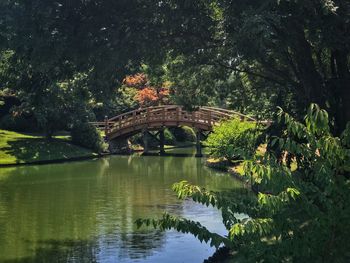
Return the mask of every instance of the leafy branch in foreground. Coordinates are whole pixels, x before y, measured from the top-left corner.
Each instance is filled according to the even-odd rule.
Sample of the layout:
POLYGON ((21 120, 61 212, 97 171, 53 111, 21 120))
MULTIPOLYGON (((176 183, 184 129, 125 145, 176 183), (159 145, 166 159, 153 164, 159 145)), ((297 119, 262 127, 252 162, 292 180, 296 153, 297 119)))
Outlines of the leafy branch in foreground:
POLYGON ((350 258, 348 237, 350 233, 350 187, 349 176, 350 151, 348 147, 350 135, 350 124, 339 139, 331 134, 327 112, 312 104, 309 109, 303 123, 296 120, 281 110, 277 114, 277 122, 281 128, 280 136, 267 136, 267 152, 262 156, 254 156, 244 161, 245 178, 251 182, 257 193, 247 192, 243 193, 213 192, 200 187, 192 185, 185 181, 174 184, 173 189, 180 199, 190 198, 196 202, 203 204, 207 206, 211 205, 221 210, 223 222, 228 231, 227 236, 220 236, 210 232, 199 223, 180 218, 176 218, 166 214, 160 220, 138 220, 138 224, 152 225, 157 228, 166 229, 172 228, 185 233, 192 233, 202 241, 211 241, 211 245, 217 247, 222 244, 236 251, 250 262, 292 262, 296 261, 309 262, 348 262, 350 258))
POLYGON ((194 221, 188 220, 183 218, 179 218, 168 214, 169 213, 164 213, 161 219, 156 220, 154 219, 137 219, 136 224, 139 228, 143 225, 152 226, 161 230, 167 230, 173 228, 179 232, 186 233, 190 233, 194 235, 198 240, 208 242, 210 241, 210 245, 218 248, 222 244, 226 244, 224 245, 230 246, 230 242, 227 238, 222 236, 215 233, 212 233, 199 223, 194 221))

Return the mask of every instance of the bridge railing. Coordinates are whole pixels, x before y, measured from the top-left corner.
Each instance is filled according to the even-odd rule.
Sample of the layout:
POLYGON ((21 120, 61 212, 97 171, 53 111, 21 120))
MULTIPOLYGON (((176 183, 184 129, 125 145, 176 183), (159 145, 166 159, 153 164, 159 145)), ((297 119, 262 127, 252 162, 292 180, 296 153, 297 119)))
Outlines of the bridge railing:
POLYGON ((257 121, 256 119, 238 112, 231 110, 224 109, 212 107, 203 106, 205 107, 201 107, 201 110, 208 111, 213 112, 211 113, 216 113, 219 117, 227 115, 226 116, 231 118, 233 116, 239 117, 241 120, 252 121, 257 121))

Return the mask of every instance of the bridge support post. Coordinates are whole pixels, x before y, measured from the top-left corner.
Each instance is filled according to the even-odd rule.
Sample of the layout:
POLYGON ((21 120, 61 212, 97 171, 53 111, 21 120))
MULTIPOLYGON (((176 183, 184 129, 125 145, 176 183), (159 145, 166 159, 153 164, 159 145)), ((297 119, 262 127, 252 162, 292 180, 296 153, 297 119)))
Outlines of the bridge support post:
POLYGON ((197 129, 196 132, 196 155, 194 156, 198 157, 202 157, 203 156, 202 152, 201 137, 201 133, 200 129, 197 129))
POLYGON ((104 122, 105 127, 104 128, 105 135, 106 137, 109 131, 109 129, 108 116, 105 116, 104 120, 105 124, 104 122))
POLYGON ((165 154, 165 150, 164 147, 165 141, 164 128, 163 128, 159 130, 159 153, 160 155, 164 155, 165 154))
POLYGON ((148 136, 149 138, 148 130, 144 130, 143 133, 142 140, 143 138, 143 144, 144 148, 143 153, 146 154, 149 152, 149 140, 148 136))

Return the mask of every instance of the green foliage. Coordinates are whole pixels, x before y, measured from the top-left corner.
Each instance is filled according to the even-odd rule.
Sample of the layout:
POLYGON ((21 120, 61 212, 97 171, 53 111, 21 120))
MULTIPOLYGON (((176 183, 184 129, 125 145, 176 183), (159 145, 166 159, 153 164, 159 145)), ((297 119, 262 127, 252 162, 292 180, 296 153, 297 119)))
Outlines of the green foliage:
POLYGON ((0 119, 0 128, 5 130, 18 131, 22 132, 27 131, 34 131, 37 129, 35 120, 32 119, 34 118, 26 118, 26 117, 22 115, 18 116, 14 116, 10 114, 6 115, 0 119))
POLYGON ((72 142, 76 144, 92 150, 96 152, 100 153, 106 150, 106 146, 100 133, 94 126, 88 123, 84 123, 78 122, 73 127, 71 133, 72 138, 72 142))
POLYGON ((180 56, 169 57, 165 63, 165 78, 172 82, 173 100, 178 104, 184 105, 187 109, 192 109, 202 105, 209 105, 223 107, 266 119, 271 117, 271 114, 277 105, 284 105, 290 108, 295 108, 295 97, 289 92, 279 92, 274 84, 269 83, 265 80, 253 78, 245 72, 237 72, 218 65, 201 64, 209 58, 204 58, 193 55, 189 56, 180 56))
POLYGON ((129 102, 124 100, 123 91, 116 93, 116 88, 122 77, 134 69, 138 68, 141 60, 145 59, 146 53, 152 57, 162 54, 161 49, 155 47, 161 43, 156 43, 148 30, 143 29, 146 24, 153 28, 152 17, 156 15, 157 4, 146 1, 131 1, 127 2, 115 1, 76 1, 70 2, 34 0, 29 2, 0 1, 0 91, 5 88, 11 90, 11 93, 21 98, 23 103, 19 111, 34 113, 40 126, 50 138, 57 129, 68 128, 76 121, 83 118, 95 119, 91 114, 92 108, 96 108, 100 120, 107 114, 128 110, 129 102), (124 41, 119 41, 122 34, 124 41))
POLYGON ((350 148, 350 122, 348 122, 345 130, 342 134, 341 137, 342 143, 349 148, 350 148))
MULTIPOLYGON (((29 2, 23 1, 0 1, 0 89, 8 88, 25 98, 34 94, 40 97, 60 83, 73 79, 75 74, 87 74, 87 89, 94 97, 83 101, 85 105, 91 102, 98 107, 99 118, 117 109, 124 111, 131 103, 127 93, 125 101, 121 90, 116 93, 116 88, 124 76, 139 71, 142 64, 147 65, 144 69, 154 83, 171 82, 174 101, 192 108, 205 104, 223 106, 247 113, 259 114, 268 119, 272 108, 279 105, 298 115, 313 101, 330 108, 329 113, 334 119, 338 132, 345 128, 346 122, 350 119, 349 86, 349 8, 347 1, 335 0, 293 1, 235 1, 229 0, 211 1, 207 0, 195 1, 166 0, 161 2, 141 0, 121 1, 106 0, 102 2, 95 0, 70 2, 34 0, 29 2), (79 12, 70 12, 66 10, 79 10, 79 12)), ((41 100, 27 100, 28 106, 40 108, 41 100)), ((40 123, 46 124, 44 114, 43 110, 40 115, 40 123)))
POLYGON ((184 105, 187 109, 192 109, 198 106, 212 104, 217 104, 222 99, 222 95, 225 96, 225 92, 220 92, 221 84, 223 83, 218 80, 224 80, 226 76, 222 70, 219 70, 213 66, 201 65, 196 64, 192 57, 188 58, 184 56, 179 56, 175 57, 169 57, 165 64, 166 70, 164 74, 166 79, 173 83, 172 87, 173 99, 176 104, 184 105))
POLYGON ((162 229, 172 228, 199 236, 204 240, 211 241, 212 245, 218 247, 220 242, 236 251, 249 262, 348 262, 350 258, 348 237, 350 233, 350 188, 349 173, 350 151, 346 144, 345 138, 349 138, 350 131, 349 127, 343 132, 342 139, 333 136, 330 132, 328 113, 315 104, 311 105, 303 123, 297 121, 281 109, 278 113, 278 120, 283 128, 282 137, 268 137, 268 143, 274 145, 286 155, 290 155, 297 164, 296 169, 292 171, 286 157, 282 160, 277 158, 274 151, 268 148, 264 156, 250 155, 251 159, 244 160, 245 177, 252 182, 258 191, 256 195, 241 194, 237 196, 231 196, 224 193, 215 193, 190 184, 185 181, 175 184, 173 189, 181 199, 190 198, 197 202, 207 205, 211 205, 221 210, 223 221, 228 231, 228 236, 219 238, 202 226, 192 227, 195 223, 182 219, 175 219, 166 214, 160 220, 138 220, 139 224, 153 225, 162 229))
POLYGON ((176 143, 176 139, 172 132, 168 129, 164 129, 164 138, 165 144, 174 145, 176 143))
POLYGON ((178 218, 174 216, 164 213, 162 219, 158 220, 146 219, 139 219, 135 222, 138 227, 140 227, 143 225, 149 226, 153 226, 154 228, 158 228, 163 231, 169 229, 173 228, 180 232, 185 233, 189 233, 193 234, 196 238, 202 242, 209 242, 210 240, 210 245, 218 248, 222 243, 226 243, 229 245, 226 238, 215 233, 212 233, 199 223, 189 220, 182 218, 178 218))
POLYGON ((180 1, 165 1, 161 9, 164 13, 163 20, 172 36, 177 36, 175 41, 170 37, 170 48, 166 61, 166 73, 173 86, 176 101, 189 107, 207 104, 223 106, 247 113, 258 114, 268 118, 275 106, 282 106, 300 118, 310 103, 316 102, 329 108, 329 113, 333 118, 339 133, 343 130, 350 117, 350 105, 344 102, 350 100, 348 89, 350 77, 349 73, 350 39, 348 32, 350 7, 346 1, 337 0, 293 1, 243 1, 221 0, 219 1, 197 1, 184 4, 180 1), (195 6, 202 19, 195 20, 188 11, 195 6), (170 10, 178 15, 168 17, 165 12, 170 10))
POLYGON ((176 141, 181 142, 192 142, 196 140, 196 136, 195 133, 191 127, 185 126, 181 126, 183 127, 175 127, 170 129, 176 140, 176 141))
POLYGON ((227 121, 222 122, 219 126, 215 126, 213 129, 213 133, 209 135, 205 143, 210 149, 210 153, 212 156, 220 158, 223 157, 230 161, 231 161, 244 156, 248 152, 246 151, 249 147, 251 150, 250 155, 255 152, 255 145, 259 132, 257 129, 257 124, 250 122, 246 121, 242 121, 238 118, 234 118, 234 119, 227 121))

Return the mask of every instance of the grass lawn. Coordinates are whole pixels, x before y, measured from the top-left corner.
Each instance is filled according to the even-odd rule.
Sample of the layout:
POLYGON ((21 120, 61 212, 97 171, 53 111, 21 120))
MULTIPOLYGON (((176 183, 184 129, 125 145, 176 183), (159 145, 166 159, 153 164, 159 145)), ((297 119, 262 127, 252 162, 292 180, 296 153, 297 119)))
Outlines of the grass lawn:
POLYGON ((57 136, 50 141, 47 141, 43 136, 37 135, 30 135, 4 130, 0 130, 0 165, 9 164, 20 164, 41 161, 46 161, 82 157, 95 156, 96 154, 89 150, 81 147, 70 144, 68 136, 57 136))

